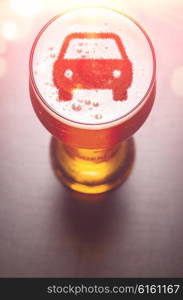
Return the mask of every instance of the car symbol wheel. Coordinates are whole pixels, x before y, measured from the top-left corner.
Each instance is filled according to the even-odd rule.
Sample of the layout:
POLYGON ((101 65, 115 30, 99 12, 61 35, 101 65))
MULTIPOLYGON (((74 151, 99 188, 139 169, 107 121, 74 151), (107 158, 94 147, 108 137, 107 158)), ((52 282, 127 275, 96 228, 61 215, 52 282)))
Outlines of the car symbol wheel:
POLYGON ((121 71, 119 70, 115 70, 113 71, 113 75, 115 78, 119 78, 121 75, 121 71))
POLYGON ((70 78, 74 75, 73 74, 72 70, 68 69, 66 70, 65 70, 64 75, 66 78, 70 78))

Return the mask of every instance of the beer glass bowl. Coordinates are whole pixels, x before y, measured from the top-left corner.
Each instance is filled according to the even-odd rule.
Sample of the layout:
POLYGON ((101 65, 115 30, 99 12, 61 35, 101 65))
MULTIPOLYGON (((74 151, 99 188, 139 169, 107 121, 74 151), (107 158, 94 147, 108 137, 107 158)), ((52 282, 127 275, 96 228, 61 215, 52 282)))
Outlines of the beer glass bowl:
POLYGON ((147 34, 137 22, 125 15, 112 9, 91 7, 89 8, 80 8, 66 12, 54 18, 44 26, 36 38, 31 51, 30 60, 30 75, 29 84, 31 101, 38 118, 53 136, 51 144, 51 152, 52 164, 56 175, 66 186, 78 192, 95 194, 105 192, 119 186, 127 177, 131 170, 134 158, 134 145, 132 136, 144 122, 151 110, 155 96, 156 67, 154 50, 151 42, 147 34))

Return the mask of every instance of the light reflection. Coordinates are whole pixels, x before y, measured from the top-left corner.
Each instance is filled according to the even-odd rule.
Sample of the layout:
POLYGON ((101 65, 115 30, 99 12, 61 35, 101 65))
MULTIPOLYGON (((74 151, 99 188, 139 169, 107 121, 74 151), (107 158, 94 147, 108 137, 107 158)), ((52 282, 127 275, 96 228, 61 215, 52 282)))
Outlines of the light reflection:
MULTIPOLYGON (((21 16, 28 17, 30 17, 39 14, 42 10, 44 6, 44 1, 42 0, 10 0, 10 4, 13 11, 19 15, 21 16)), ((54 4, 54 1, 53 2, 54 4)))
MULTIPOLYGON (((75 8, 84 7, 92 7, 90 6, 99 7, 106 7, 116 9, 120 11, 123 11, 129 14, 131 14, 130 13, 132 9, 132 5, 130 5, 127 1, 117 0, 114 1, 112 0, 69 0, 65 1, 57 0, 49 0, 45 1, 45 10, 50 12, 50 11, 55 14, 57 14, 64 11, 75 8)), ((134 1, 132 0, 131 0, 131 2, 134 1)), ((130 0, 128 1, 129 3, 130 1, 130 0)))
POLYGON ((3 37, 8 40, 12 40, 16 39, 16 38, 18 35, 18 27, 15 22, 10 21, 6 21, 8 22, 3 23, 1 27, 1 32, 3 37))
POLYGON ((171 85, 172 89, 177 96, 183 97, 183 66, 180 66, 176 68, 173 73, 171 79, 171 85))
MULTIPOLYGON (((178 15, 182 17, 182 12, 181 8, 183 8, 183 0, 164 0, 158 1, 160 0, 130 0, 126 1, 124 0, 93 0, 69 0, 65 1, 61 0, 44 0, 44 8, 46 12, 52 12, 57 14, 65 10, 71 9, 77 7, 83 7, 81 6, 88 7, 92 6, 101 7, 107 7, 115 9, 125 13, 130 14, 133 16, 137 14, 138 16, 138 12, 142 13, 146 13, 153 16, 153 17, 161 19, 162 18, 168 18, 168 21, 170 16, 178 15)), ((11 0, 13 1, 28 2, 24 0, 11 0)), ((33 0, 29 3, 33 2, 36 0, 33 0)), ((37 0, 38 2, 41 0, 37 0)))
POLYGON ((163 1, 155 0, 127 0, 129 1, 121 0, 75 0, 24 0, 0 0, 0 23, 3 24, 3 22, 7 23, 7 19, 15 23, 14 25, 4 25, 3 36, 7 39, 12 40, 16 38, 20 38, 28 34, 30 30, 34 24, 34 20, 36 16, 40 15, 41 16, 48 14, 51 16, 58 14, 66 10, 78 7, 86 6, 107 7, 112 8, 130 15, 140 21, 139 18, 139 13, 144 15, 144 17, 152 16, 152 18, 158 19, 169 22, 171 20, 176 20, 176 22, 171 22, 173 26, 179 26, 177 19, 183 18, 182 15, 183 4, 182 0, 161 0, 163 1), (15 24, 17 24, 20 32, 17 32, 17 27, 15 24), (29 17, 29 21, 25 18, 29 17))
POLYGON ((7 70, 7 64, 5 59, 0 57, 0 78, 4 76, 7 70))

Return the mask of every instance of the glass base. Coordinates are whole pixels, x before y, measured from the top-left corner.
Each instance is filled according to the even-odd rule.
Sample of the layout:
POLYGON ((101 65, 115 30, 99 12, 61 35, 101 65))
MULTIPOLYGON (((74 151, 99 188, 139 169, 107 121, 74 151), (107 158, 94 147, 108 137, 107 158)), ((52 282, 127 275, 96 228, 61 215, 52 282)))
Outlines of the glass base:
POLYGON ((53 170, 60 181, 69 188, 80 193, 95 194, 103 193, 115 188, 124 182, 131 172, 135 155, 135 149, 134 140, 132 137, 121 143, 107 149, 84 149, 74 148, 62 143, 62 142, 54 137, 52 136, 50 146, 50 153, 53 170))

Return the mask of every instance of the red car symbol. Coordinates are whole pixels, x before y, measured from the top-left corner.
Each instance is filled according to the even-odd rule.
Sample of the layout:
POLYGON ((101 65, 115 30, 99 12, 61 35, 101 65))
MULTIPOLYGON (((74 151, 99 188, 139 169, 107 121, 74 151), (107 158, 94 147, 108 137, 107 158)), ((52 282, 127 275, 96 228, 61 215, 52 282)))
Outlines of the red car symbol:
POLYGON ((66 101, 72 99, 74 89, 113 89, 113 100, 127 100, 127 90, 131 84, 132 80, 132 64, 128 58, 123 45, 119 36, 113 33, 73 33, 66 36, 58 57, 54 64, 53 73, 53 80, 55 85, 59 90, 59 98, 66 101))

